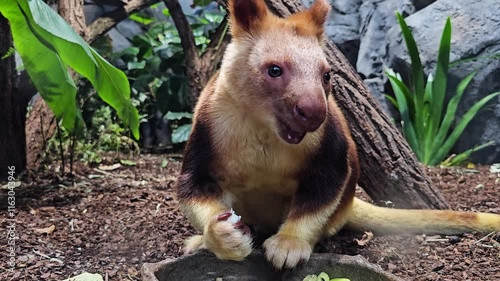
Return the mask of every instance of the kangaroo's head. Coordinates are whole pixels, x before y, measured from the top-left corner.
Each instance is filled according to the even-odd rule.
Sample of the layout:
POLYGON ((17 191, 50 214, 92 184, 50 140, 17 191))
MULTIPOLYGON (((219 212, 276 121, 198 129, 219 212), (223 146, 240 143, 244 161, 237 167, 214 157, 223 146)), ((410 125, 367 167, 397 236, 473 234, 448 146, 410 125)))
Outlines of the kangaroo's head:
POLYGON ((263 0, 229 0, 229 7, 232 42, 227 48, 221 68, 230 86, 228 90, 237 106, 245 110, 249 117, 263 122, 285 142, 289 144, 299 144, 307 133, 315 131, 324 123, 327 113, 327 96, 331 90, 330 79, 331 69, 323 50, 324 37, 324 24, 331 8, 326 0, 318 0, 308 9, 284 18, 279 17, 270 12, 263 0))

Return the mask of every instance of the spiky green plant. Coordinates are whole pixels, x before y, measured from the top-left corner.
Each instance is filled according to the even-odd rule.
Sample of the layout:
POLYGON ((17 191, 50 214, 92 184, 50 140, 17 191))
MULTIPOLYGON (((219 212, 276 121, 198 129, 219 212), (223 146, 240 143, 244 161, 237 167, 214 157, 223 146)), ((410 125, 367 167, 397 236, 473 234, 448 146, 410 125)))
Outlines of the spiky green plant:
POLYGON ((466 76, 459 84, 454 95, 449 102, 445 102, 452 30, 450 17, 448 17, 443 31, 438 51, 435 73, 429 76, 426 80, 417 45, 411 32, 401 14, 396 14, 411 62, 411 78, 408 87, 403 81, 401 76, 390 69, 386 70, 395 98, 387 96, 400 113, 403 135, 417 157, 424 165, 433 166, 440 164, 449 166, 459 164, 468 158, 474 152, 494 144, 494 142, 490 142, 476 146, 453 157, 446 159, 454 145, 469 123, 481 109, 491 100, 500 94, 500 92, 492 93, 475 103, 459 120, 455 120, 458 106, 465 90, 477 72, 477 70, 466 76), (458 121, 452 130, 450 130, 454 121, 458 121))

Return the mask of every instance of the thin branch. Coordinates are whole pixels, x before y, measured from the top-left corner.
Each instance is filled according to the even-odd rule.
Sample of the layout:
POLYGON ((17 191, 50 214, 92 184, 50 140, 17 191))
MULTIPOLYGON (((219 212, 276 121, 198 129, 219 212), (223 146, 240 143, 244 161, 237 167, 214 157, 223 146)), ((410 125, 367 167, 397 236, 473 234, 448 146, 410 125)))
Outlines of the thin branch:
POLYGON ((177 0, 163 0, 170 13, 180 37, 182 46, 185 54, 186 60, 186 65, 188 68, 194 68, 197 64, 198 58, 199 58, 196 45, 194 36, 190 25, 185 14, 183 13, 182 8, 177 0))
POLYGON ((228 26, 227 16, 221 23, 218 27, 213 35, 211 36, 210 41, 205 51, 200 58, 204 59, 206 57, 212 57, 215 53, 219 52, 223 52, 227 44, 223 44, 228 42, 229 37, 228 30, 229 24, 228 26))
POLYGON ((65 172, 65 160, 63 147, 62 142, 62 135, 60 127, 59 122, 56 121, 56 123, 58 135, 60 150, 61 162, 62 167, 61 172, 62 170, 62 176, 64 176, 65 172))
MULTIPOLYGON (((75 131, 70 134, 70 160, 69 158, 70 164, 70 174, 73 175, 74 154, 75 150, 76 136, 76 132, 75 131)), ((75 122, 76 124, 76 119, 75 122)))
POLYGON ((89 44, 96 40, 99 36, 105 33, 111 29, 123 20, 129 17, 133 13, 160 1, 158 0, 129 0, 126 5, 124 5, 122 9, 118 9, 110 13, 105 17, 101 17, 96 20, 88 26, 88 32, 85 38, 89 44))
POLYGON ((211 36, 210 41, 205 51, 202 55, 199 61, 200 69, 200 75, 207 75, 205 83, 209 81, 210 76, 214 73, 217 68, 219 63, 222 59, 226 48, 230 41, 230 35, 228 31, 229 25, 226 17, 221 23, 213 35, 211 36))

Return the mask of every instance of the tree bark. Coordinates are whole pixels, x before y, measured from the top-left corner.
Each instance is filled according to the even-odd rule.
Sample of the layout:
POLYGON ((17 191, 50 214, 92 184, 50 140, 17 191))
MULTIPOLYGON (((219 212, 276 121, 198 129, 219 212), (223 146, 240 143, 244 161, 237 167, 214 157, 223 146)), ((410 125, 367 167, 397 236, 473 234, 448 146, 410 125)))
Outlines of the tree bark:
MULTIPOLYGON (((8 166, 15 166, 15 176, 24 171, 26 167, 26 160, 25 133, 23 132, 26 110, 26 98, 20 95, 17 90, 18 79, 15 69, 15 58, 13 53, 11 55, 0 60, 0 119, 2 123, 2 132, 0 135, 0 179, 5 179, 9 176, 8 171, 8 166)), ((0 57, 4 57, 13 45, 9 23, 0 13, 0 57)))
POLYGON ((127 4, 125 4, 122 9, 118 9, 108 14, 104 17, 100 17, 90 24, 89 23, 87 35, 88 36, 84 37, 89 44, 91 43, 100 36, 104 34, 115 26, 121 21, 127 18, 131 14, 137 11, 153 4, 161 0, 129 0, 123 2, 127 4))
MULTIPOLYGON (((358 183, 367 193, 376 204, 384 205, 386 201, 391 201, 394 207, 401 208, 422 208, 443 209, 448 208, 448 204, 440 193, 432 187, 422 167, 411 150, 406 141, 379 104, 370 94, 357 73, 333 42, 328 40, 325 52, 334 70, 332 82, 335 98, 349 122, 350 128, 358 148, 361 168, 361 177, 358 183)), ((270 9, 279 16, 286 16, 304 9, 302 2, 298 0, 266 0, 270 9)), ((225 4, 226 0, 218 0, 219 3, 225 4)))
POLYGON ((85 16, 83 6, 83 0, 60 0, 58 7, 58 12, 73 28, 78 34, 84 38, 86 38, 86 34, 88 33, 88 29, 85 20, 85 16))

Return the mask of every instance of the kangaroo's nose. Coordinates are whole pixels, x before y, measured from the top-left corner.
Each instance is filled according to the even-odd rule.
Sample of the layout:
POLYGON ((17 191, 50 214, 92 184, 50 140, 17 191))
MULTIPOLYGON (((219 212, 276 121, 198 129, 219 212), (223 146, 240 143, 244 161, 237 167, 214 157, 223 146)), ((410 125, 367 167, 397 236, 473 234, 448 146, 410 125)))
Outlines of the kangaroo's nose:
POLYGON ((314 131, 319 128, 324 121, 326 117, 326 105, 324 99, 302 98, 295 106, 293 112, 293 116, 298 125, 302 127, 306 130, 310 132, 314 131))

